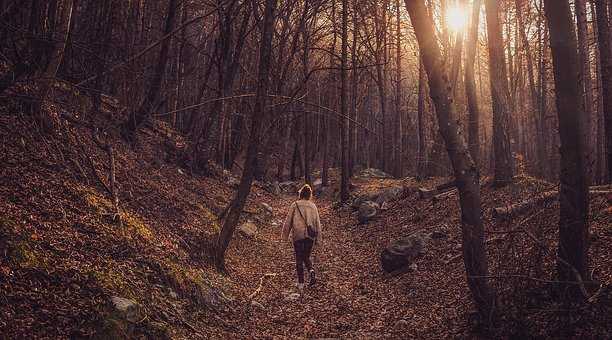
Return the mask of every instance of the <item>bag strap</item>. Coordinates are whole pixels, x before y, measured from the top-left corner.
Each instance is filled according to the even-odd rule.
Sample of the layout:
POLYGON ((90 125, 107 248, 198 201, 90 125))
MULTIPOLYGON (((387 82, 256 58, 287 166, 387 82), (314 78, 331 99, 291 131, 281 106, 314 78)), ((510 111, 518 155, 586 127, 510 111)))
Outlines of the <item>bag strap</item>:
POLYGON ((307 226, 308 224, 301 211, 299 207, 299 205, 296 200, 296 207, 301 217, 304 221, 307 226))

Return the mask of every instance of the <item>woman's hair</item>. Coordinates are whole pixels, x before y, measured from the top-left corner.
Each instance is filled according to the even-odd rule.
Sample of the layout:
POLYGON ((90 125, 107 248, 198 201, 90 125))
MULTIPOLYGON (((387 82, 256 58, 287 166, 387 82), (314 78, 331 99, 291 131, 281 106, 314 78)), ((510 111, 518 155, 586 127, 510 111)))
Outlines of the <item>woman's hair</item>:
POLYGON ((300 200, 301 199, 310 200, 312 196, 312 189, 310 185, 308 184, 304 184, 298 191, 300 200))

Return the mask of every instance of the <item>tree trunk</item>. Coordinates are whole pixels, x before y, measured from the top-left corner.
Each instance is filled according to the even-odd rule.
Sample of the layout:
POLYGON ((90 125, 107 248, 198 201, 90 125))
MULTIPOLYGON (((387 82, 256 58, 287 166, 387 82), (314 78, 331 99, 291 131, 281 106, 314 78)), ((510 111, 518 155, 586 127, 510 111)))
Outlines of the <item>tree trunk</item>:
MULTIPOLYGON (((50 117, 45 114, 42 105, 47 99, 49 92, 53 86, 56 77, 63 60, 65 52, 71 36, 73 4, 73 0, 68 0, 62 8, 62 13, 59 26, 52 25, 49 35, 50 40, 52 40, 51 45, 52 46, 50 59, 44 71, 43 76, 44 79, 40 89, 41 99, 40 104, 34 109, 39 118, 43 130, 49 130, 53 128, 53 124, 50 120, 50 117)), ((51 16, 55 17, 55 6, 50 6, 49 12, 51 16)), ((49 19, 49 21, 54 21, 54 19, 49 19)))
POLYGON ((587 22, 586 0, 575 0, 577 25, 578 29, 578 45, 580 60, 580 86, 583 99, 584 114, 583 121, 584 121, 585 145, 586 158, 589 183, 593 180, 594 170, 594 162, 595 150, 594 146, 595 142, 594 136, 592 133, 592 123, 597 121, 593 108, 592 84, 589 41, 589 36, 587 22))
POLYGON ((484 321, 490 321, 493 316, 495 303, 495 297, 487 282, 488 269, 486 253, 484 245, 484 230, 481 215, 479 178, 478 170, 469 154, 465 140, 460 131, 457 114, 453 105, 453 99, 448 77, 445 71, 443 59, 435 35, 435 27, 432 19, 427 13, 423 0, 405 0, 406 4, 422 55, 422 60, 429 79, 430 95, 436 107, 436 112, 441 133, 445 141, 454 171, 460 198, 464 263, 466 268, 468 285, 481 315, 484 321))
POLYGON ((394 132, 394 173, 395 177, 400 178, 402 177, 403 167, 403 154, 402 131, 402 118, 401 101, 402 85, 401 41, 400 36, 401 38, 400 0, 396 0, 396 77, 395 102, 396 113, 395 111, 394 132))
POLYGON ((497 0, 485 0, 488 40, 490 81, 493 110, 493 131, 494 163, 494 183, 498 186, 504 186, 512 181, 513 173, 513 164, 510 144, 509 131, 509 113, 510 107, 508 101, 509 94, 508 89, 508 85, 501 27, 499 16, 499 4, 497 0))
POLYGON ((560 260, 557 265, 559 279, 563 281, 579 281, 588 277, 588 189, 585 172, 585 161, 583 123, 582 96, 579 86, 579 66, 575 33, 568 0, 544 0, 545 9, 550 35, 556 93, 556 102, 559 120, 561 167, 560 206, 559 235, 558 253, 560 260))
POLYGON ((265 5, 261 43, 259 53, 259 64, 257 88, 251 125, 251 133, 249 137, 249 143, 246 160, 239 187, 231 203, 218 238, 215 253, 215 264, 218 269, 224 271, 225 269, 225 254, 251 189, 260 140, 261 130, 266 119, 265 108, 269 83, 269 71, 271 62, 272 41, 274 26, 274 13, 277 0, 266 0, 265 5))
MULTIPOLYGON (((140 125, 146 120, 159 102, 158 98, 165 72, 166 65, 168 60, 169 50, 172 39, 168 38, 163 41, 161 45, 161 50, 157 62, 153 77, 145 96, 138 109, 131 113, 125 125, 127 136, 131 138, 140 125)), ((168 7, 164 30, 162 36, 166 36, 173 31, 176 15, 178 0, 169 0, 168 7)))
POLYGON ((542 25, 538 23, 539 56, 539 82, 538 103, 537 130, 538 148, 541 149, 542 157, 540 167, 543 178, 548 178, 551 172, 550 159, 548 151, 548 139, 546 135, 549 125, 546 119, 548 108, 547 97, 548 87, 547 64, 547 51, 548 31, 545 26, 544 29, 540 28, 542 25))
POLYGON ((352 5, 353 9, 352 14, 352 35, 351 58, 352 73, 351 76, 351 119, 349 122, 349 136, 348 140, 349 148, 349 177, 353 177, 353 171, 356 161, 357 148, 356 145, 356 126, 355 121, 357 121, 357 115, 358 87, 359 76, 358 71, 358 60, 357 62, 358 53, 357 46, 359 30, 357 16, 357 1, 353 0, 352 5))
POLYGON ((425 124, 427 85, 426 73, 423 64, 421 54, 419 60, 418 105, 417 117, 418 129, 417 177, 417 178, 422 179, 427 176, 425 172, 427 171, 426 157, 425 124))
POLYGON ((606 162, 607 169, 605 181, 609 182, 612 181, 612 54, 610 42, 610 28, 609 24, 607 0, 595 0, 596 7, 598 42, 601 66, 603 113, 605 137, 606 162))
POLYGON ((340 197, 342 202, 347 202, 349 198, 349 193, 348 144, 348 129, 349 125, 348 116, 348 106, 347 97, 348 93, 347 88, 347 67, 348 45, 348 0, 342 0, 342 16, 341 61, 341 116, 340 118, 342 122, 341 127, 341 174, 340 197))
POLYGON ((471 19, 471 24, 469 30, 467 44, 466 48, 465 83, 468 111, 469 111, 468 126, 468 141, 470 153, 477 167, 479 165, 480 153, 480 140, 479 133, 480 113, 476 88, 476 84, 474 74, 474 68, 476 56, 478 38, 479 18, 481 4, 481 0, 474 0, 471 19))
MULTIPOLYGON (((525 0, 517 0, 515 1, 519 33, 525 53, 527 65, 528 79, 530 96, 536 129, 536 143, 537 163, 538 175, 542 177, 546 176, 545 166, 547 161, 546 156, 545 144, 543 137, 543 122, 540 116, 535 112, 539 112, 539 100, 535 82, 534 71, 533 58, 529 41, 526 32, 525 24, 523 15, 525 0)), ((538 24, 538 30, 540 36, 541 32, 540 24, 538 24)))

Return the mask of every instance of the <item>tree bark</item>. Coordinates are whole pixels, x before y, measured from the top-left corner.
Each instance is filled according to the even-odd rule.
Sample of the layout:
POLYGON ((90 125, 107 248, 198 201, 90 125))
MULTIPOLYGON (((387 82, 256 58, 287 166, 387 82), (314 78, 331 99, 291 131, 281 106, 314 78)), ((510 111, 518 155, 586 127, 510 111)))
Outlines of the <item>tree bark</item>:
POLYGON ((513 173, 513 163, 510 145, 509 131, 510 131, 509 121, 510 107, 508 102, 509 94, 502 34, 499 16, 499 4, 497 0, 485 0, 487 25, 489 58, 489 65, 490 81, 493 110, 493 136, 494 158, 494 184, 498 186, 504 186, 512 181, 513 173))
POLYGON ((560 280, 570 281, 574 280, 579 281, 588 277, 588 189, 585 171, 585 162, 583 120, 584 113, 581 104, 582 94, 579 87, 579 61, 573 21, 568 0, 544 0, 545 9, 550 35, 556 93, 556 102, 559 121, 561 167, 559 238, 558 255, 564 261, 558 261, 557 269, 560 280), (582 276, 576 278, 575 271, 582 276))
POLYGON ((259 54, 258 80, 252 120, 251 125, 251 133, 249 137, 249 144, 247 152, 247 157, 238 190, 235 195, 231 203, 216 244, 215 264, 218 269, 224 271, 225 269, 225 254, 251 189, 260 140, 262 127, 266 117, 265 107, 269 82, 269 71, 271 62, 272 41, 274 26, 274 14, 277 0, 266 0, 264 13, 263 24, 259 54))
POLYGON ((425 129, 425 124, 427 85, 426 73, 423 64, 421 55, 419 55, 419 64, 418 97, 418 109, 417 113, 418 135, 417 171, 417 178, 422 179, 427 176, 425 172, 427 171, 426 152, 425 129))
POLYGON ((481 0, 474 0, 472 9, 471 24, 469 29, 466 50, 465 83, 467 103, 469 115, 468 122, 468 141, 470 153, 476 165, 479 166, 480 152, 480 138, 479 133, 480 113, 476 88, 476 84, 474 74, 474 68, 476 55, 478 38, 479 18, 481 4, 481 0))
POLYGON ((341 116, 340 118, 342 122, 341 125, 341 174, 340 197, 342 202, 347 202, 349 198, 349 175, 348 144, 348 131, 349 123, 348 119, 347 84, 347 67, 348 45, 348 0, 342 0, 342 15, 341 62, 341 116))
POLYGON ((580 59, 580 86, 583 98, 584 115, 583 119, 584 123, 584 131, 585 135, 588 176, 589 182, 593 181, 594 169, 593 165, 594 163, 595 150, 594 145, 595 143, 594 134, 592 134, 592 123, 597 120, 593 110, 592 84, 589 41, 589 36, 587 22, 586 0, 575 0, 576 14, 578 33, 578 47, 580 59))
POLYGON ((403 154, 402 131, 402 117, 401 104, 402 82, 402 78, 401 47, 401 38, 400 0, 396 0, 396 77, 395 102, 396 113, 395 111, 394 132, 394 173, 395 177, 400 178, 402 177, 403 167, 403 154))
POLYGON ((422 60, 429 79, 430 95, 436 107, 436 113, 441 133, 444 139, 453 168, 460 198, 464 263, 466 268, 468 285, 483 320, 490 321, 493 316, 495 304, 495 297, 487 282, 488 269, 486 253, 484 245, 484 230, 481 215, 479 178, 478 170, 469 154, 465 140, 457 123, 458 117, 454 107, 451 87, 444 66, 444 62, 437 42, 433 20, 427 13, 423 0, 405 0, 406 4, 422 55, 422 60))
POLYGON ((598 44, 600 57, 601 67, 602 90, 603 112, 605 139, 606 168, 607 167, 605 182, 612 182, 612 55, 610 38, 610 31, 607 0, 595 0, 597 21, 598 44))

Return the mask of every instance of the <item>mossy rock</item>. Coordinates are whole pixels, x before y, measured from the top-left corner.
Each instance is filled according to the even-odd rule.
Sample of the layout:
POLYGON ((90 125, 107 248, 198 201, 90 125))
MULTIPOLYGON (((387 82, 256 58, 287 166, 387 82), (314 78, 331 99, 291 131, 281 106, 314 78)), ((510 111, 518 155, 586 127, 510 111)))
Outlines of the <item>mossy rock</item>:
POLYGON ((216 288, 204 278, 204 274, 202 270, 185 267, 175 263, 169 262, 164 264, 166 280, 168 285, 182 296, 195 300, 199 304, 215 310, 224 309, 227 302, 231 300, 220 289, 216 288))
POLYGON ((168 329, 164 324, 151 321, 147 318, 134 322, 128 320, 116 311, 110 311, 100 319, 100 320, 96 328, 96 332, 92 338, 97 340, 116 339, 163 339, 161 340, 171 339, 168 329))

